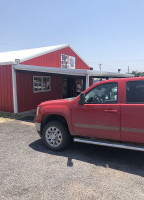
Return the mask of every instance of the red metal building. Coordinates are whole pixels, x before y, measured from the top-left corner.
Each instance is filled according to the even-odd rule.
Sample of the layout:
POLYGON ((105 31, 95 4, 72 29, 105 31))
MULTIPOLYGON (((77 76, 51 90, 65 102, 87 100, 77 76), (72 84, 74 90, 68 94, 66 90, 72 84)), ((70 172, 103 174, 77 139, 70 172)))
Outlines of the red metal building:
POLYGON ((81 91, 88 87, 92 84, 92 77, 127 77, 123 74, 111 73, 112 74, 94 72, 80 56, 68 45, 58 45, 54 46, 32 49, 0 53, 0 111, 12 112, 16 113, 30 110, 35 109, 38 104, 43 101, 55 99, 66 98, 75 96, 81 91), (79 84, 80 88, 77 88, 79 84))

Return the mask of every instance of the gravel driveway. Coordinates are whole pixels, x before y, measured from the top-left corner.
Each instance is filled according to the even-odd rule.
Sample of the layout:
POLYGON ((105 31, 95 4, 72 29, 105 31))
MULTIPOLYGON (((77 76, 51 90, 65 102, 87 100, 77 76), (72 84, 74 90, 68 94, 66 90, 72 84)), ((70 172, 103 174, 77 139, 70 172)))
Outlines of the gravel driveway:
POLYGON ((66 150, 61 152, 53 152, 47 149, 43 144, 36 132, 35 129, 34 123, 32 123, 15 120, 12 121, 0 123, 0 199, 4 200, 16 199, 21 200, 25 199, 40 200, 66 200, 64 199, 75 200, 79 199, 108 200, 112 199, 115 200, 119 199, 126 200, 124 199, 133 200, 144 200, 144 153, 132 151, 95 146, 91 145, 74 143, 66 150))

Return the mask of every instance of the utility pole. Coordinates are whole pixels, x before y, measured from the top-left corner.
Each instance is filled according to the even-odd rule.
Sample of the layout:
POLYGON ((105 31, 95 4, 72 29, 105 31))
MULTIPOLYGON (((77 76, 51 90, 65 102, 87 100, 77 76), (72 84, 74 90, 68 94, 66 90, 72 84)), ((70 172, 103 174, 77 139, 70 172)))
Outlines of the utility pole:
POLYGON ((128 75, 130 70, 128 65, 128 67, 128 75))
POLYGON ((101 68, 102 64, 98 64, 99 66, 100 72, 101 70, 101 68))
POLYGON ((121 69, 118 69, 118 73, 122 72, 121 71, 121 69))

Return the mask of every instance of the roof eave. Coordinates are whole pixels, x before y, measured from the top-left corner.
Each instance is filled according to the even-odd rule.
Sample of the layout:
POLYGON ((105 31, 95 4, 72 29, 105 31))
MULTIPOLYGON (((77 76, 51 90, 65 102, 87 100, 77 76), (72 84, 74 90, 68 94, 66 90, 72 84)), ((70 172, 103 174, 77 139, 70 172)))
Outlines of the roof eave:
POLYGON ((10 61, 8 62, 0 62, 0 65, 9 65, 18 64, 15 62, 10 61))

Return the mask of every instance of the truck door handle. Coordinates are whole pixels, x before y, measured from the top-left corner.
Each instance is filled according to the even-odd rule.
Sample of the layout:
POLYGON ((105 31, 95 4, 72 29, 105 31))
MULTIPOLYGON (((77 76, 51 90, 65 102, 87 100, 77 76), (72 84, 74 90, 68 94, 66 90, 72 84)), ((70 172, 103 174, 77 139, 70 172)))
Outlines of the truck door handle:
POLYGON ((115 113, 117 113, 117 110, 104 110, 104 112, 115 113))

